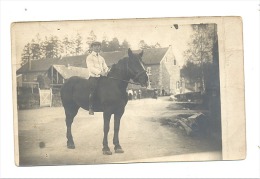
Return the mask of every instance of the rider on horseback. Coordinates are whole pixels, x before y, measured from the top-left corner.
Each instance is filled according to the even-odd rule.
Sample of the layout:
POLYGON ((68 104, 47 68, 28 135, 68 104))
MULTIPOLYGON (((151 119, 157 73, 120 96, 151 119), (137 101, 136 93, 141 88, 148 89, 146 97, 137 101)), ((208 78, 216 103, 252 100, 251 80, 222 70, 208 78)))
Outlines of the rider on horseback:
POLYGON ((96 88, 98 83, 98 80, 100 76, 106 76, 108 72, 109 69, 108 68, 103 57, 99 54, 101 49, 101 43, 96 41, 95 40, 92 44, 91 42, 90 49, 93 51, 87 56, 86 61, 87 67, 89 71, 89 80, 88 80, 90 85, 89 104, 89 113, 90 115, 94 115, 93 104, 93 99, 95 95, 96 88))

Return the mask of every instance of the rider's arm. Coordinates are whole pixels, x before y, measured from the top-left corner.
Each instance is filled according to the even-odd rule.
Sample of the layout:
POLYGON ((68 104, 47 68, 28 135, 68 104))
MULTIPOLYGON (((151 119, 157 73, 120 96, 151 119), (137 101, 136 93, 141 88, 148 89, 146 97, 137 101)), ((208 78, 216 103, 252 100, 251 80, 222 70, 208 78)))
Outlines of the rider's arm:
POLYGON ((105 61, 103 57, 102 58, 102 64, 103 72, 107 73, 109 70, 109 68, 107 66, 105 61))

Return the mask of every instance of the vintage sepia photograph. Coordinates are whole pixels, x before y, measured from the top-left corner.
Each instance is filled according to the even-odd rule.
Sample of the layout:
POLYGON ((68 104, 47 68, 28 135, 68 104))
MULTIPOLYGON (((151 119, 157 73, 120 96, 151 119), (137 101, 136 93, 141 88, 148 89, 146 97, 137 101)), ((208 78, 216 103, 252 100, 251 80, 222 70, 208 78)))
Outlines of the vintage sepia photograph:
MULTIPOLYGON (((14 22, 11 27, 12 39, 13 81, 15 136, 16 166, 100 164, 148 162, 200 161, 217 160, 224 160, 223 152, 227 151, 225 147, 227 133, 223 132, 223 126, 228 114, 223 110, 228 110, 226 92, 221 90, 227 86, 229 78, 225 78, 225 67, 221 67, 221 57, 226 55, 223 38, 223 20, 222 18, 157 18, 135 19, 87 20, 76 21, 14 22)), ((241 36, 231 38, 242 39, 242 33, 241 36)), ((243 144, 240 151, 245 152, 243 144)), ((245 135, 242 127, 241 136, 245 135)))

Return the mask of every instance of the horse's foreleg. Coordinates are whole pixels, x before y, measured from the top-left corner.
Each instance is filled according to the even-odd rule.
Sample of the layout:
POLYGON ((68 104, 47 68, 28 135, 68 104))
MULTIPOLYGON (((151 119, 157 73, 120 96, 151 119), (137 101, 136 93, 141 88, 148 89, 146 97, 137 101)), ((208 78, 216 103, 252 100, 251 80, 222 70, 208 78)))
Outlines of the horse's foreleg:
POLYGON ((112 155, 112 151, 111 153, 109 146, 108 148, 108 134, 110 127, 110 119, 112 114, 108 112, 104 112, 103 114, 104 124, 104 133, 103 144, 103 148, 102 150, 104 155, 112 155))
POLYGON ((121 147, 119 141, 119 137, 120 121, 122 116, 124 112, 125 111, 121 111, 115 114, 114 115, 114 132, 113 143, 115 146, 114 148, 116 153, 122 153, 124 152, 121 147))

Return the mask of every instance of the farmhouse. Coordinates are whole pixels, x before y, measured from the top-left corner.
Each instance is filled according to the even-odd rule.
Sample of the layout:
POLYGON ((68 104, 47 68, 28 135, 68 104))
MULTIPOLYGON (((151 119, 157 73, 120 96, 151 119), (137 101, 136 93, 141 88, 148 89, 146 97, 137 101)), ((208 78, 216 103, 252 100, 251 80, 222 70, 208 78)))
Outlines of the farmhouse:
POLYGON ((77 67, 81 67, 86 68, 86 64, 84 62, 85 57, 86 59, 86 55, 82 55, 78 56, 70 57, 66 57, 59 59, 60 58, 50 59, 34 60, 30 60, 20 68, 16 71, 17 75, 22 75, 22 81, 25 82, 36 82, 39 75, 41 75, 45 77, 48 77, 48 70, 49 70, 51 66, 56 65, 70 66, 77 67))
MULTIPOLYGON (((66 80, 72 76, 88 77, 87 67, 85 62, 86 58, 86 55, 81 55, 79 56, 73 56, 65 57, 57 59, 53 59, 31 60, 17 70, 17 76, 18 74, 20 79, 22 74, 22 83, 37 82, 39 75, 50 80, 51 85, 59 85, 63 84, 66 80)), ((145 49, 142 59, 145 67, 150 81, 149 88, 162 90, 163 89, 168 93, 174 94, 179 93, 180 73, 180 68, 176 59, 173 52, 172 46, 165 48, 161 48, 145 49)), ((105 60, 108 66, 110 67, 124 57, 127 56, 127 51, 119 51, 117 52, 105 52, 101 53, 105 60)), ((140 87, 129 84, 128 88, 136 89, 140 87)), ((139 50, 133 52, 138 53, 141 51, 139 50)))

